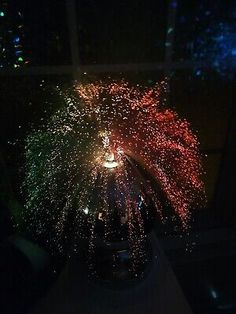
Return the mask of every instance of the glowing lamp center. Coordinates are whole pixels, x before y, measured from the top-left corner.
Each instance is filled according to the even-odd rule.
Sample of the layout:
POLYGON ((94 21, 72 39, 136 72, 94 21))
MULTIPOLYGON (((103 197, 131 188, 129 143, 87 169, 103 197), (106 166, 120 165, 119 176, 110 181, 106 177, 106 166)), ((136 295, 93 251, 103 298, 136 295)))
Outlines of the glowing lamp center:
POLYGON ((118 166, 118 162, 116 160, 115 162, 114 154, 112 153, 108 155, 104 163, 103 162, 103 166, 109 169, 112 169, 117 167, 118 166))

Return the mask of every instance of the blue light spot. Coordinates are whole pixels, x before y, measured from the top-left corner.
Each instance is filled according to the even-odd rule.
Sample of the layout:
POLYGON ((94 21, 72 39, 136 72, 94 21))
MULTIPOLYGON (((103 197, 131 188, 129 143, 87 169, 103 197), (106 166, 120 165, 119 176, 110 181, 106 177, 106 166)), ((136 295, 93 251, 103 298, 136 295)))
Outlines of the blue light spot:
POLYGON ((175 8, 177 7, 177 1, 172 1, 171 4, 172 7, 175 8))
POLYGON ((214 289, 210 289, 210 293, 211 293, 213 299, 217 299, 218 298, 218 294, 217 293, 214 289))
POLYGON ((200 76, 202 73, 202 71, 201 70, 197 70, 196 72, 196 76, 200 76))
POLYGON ((20 41, 20 36, 19 38, 18 36, 14 38, 13 41, 15 43, 19 43, 20 41))
POLYGON ((5 16, 5 13, 2 11, 0 11, 0 16, 3 17, 5 16))
POLYGON ((24 52, 21 50, 17 50, 16 52, 15 50, 15 55, 18 56, 22 54, 24 52))
POLYGON ((233 48, 231 52, 232 56, 236 56, 236 47, 234 48, 233 48))

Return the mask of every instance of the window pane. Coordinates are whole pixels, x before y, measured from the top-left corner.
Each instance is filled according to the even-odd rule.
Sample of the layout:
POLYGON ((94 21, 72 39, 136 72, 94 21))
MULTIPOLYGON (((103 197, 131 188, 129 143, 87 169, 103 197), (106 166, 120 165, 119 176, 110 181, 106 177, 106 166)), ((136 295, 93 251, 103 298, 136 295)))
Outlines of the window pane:
POLYGON ((196 210, 194 213, 194 221, 193 228, 200 229, 209 229, 215 227, 219 227, 223 228, 232 227, 234 224, 234 211, 233 206, 230 202, 223 204, 221 200, 226 194, 222 189, 223 182, 220 181, 224 159, 225 155, 224 156, 225 151, 223 149, 222 153, 210 153, 203 158, 203 165, 206 172, 203 178, 205 185, 207 200, 206 208, 204 209, 196 210), (219 201, 216 204, 216 198, 219 201))
POLYGON ((204 175, 204 179, 206 192, 207 197, 208 207, 210 207, 212 201, 214 196, 216 186, 220 168, 222 157, 222 153, 209 153, 211 154, 206 154, 203 158, 203 166, 206 172, 204 175))
POLYGON ((205 184, 207 201, 205 209, 197 210, 194 211, 194 221, 193 228, 200 229, 215 227, 226 227, 232 224, 232 211, 228 208, 214 208, 213 204, 216 193, 221 193, 218 188, 219 186, 219 175, 221 171, 222 163, 224 159, 225 147, 232 107, 233 93, 234 88, 233 83, 220 80, 201 80, 191 76, 188 71, 177 71, 170 83, 170 102, 172 107, 174 106, 181 117, 186 118, 191 124, 192 128, 198 136, 203 157, 203 164, 205 173, 203 179, 205 184))
POLYGON ((125 1, 117 1, 112 6, 110 1, 106 0, 98 1, 93 0, 89 1, 85 0, 77 1, 77 10, 79 34, 80 51, 82 63, 129 63, 159 61, 164 59, 164 44, 166 24, 167 8, 166 1, 161 0, 159 1, 152 0, 147 2, 139 0, 125 1))
POLYGON ((0 45, 0 49, 3 53, 0 57, 0 66, 5 67, 17 67, 27 65, 48 65, 69 64, 71 60, 68 36, 65 1, 49 1, 43 0, 38 2, 26 0, 22 1, 11 0, 4 1, 0 7, 1 30, 0 45))
MULTIPOLYGON (((236 19, 236 4, 234 0, 224 1, 217 0, 215 1, 208 1, 204 0, 198 1, 192 1, 184 0, 179 2, 176 22, 174 58, 176 60, 191 60, 196 62, 205 63, 216 72, 220 75, 230 77, 232 77, 236 63, 236 37, 235 33, 236 19)), ((201 67, 195 69, 197 75, 201 75, 201 67)))
POLYGON ((224 146, 226 134, 228 126, 228 120, 230 116, 233 102, 233 83, 219 80, 200 80, 190 76, 189 80, 188 71, 178 71, 171 83, 171 89, 170 100, 172 105, 176 107, 177 112, 191 122, 193 129, 197 130, 202 150, 222 149, 224 146))

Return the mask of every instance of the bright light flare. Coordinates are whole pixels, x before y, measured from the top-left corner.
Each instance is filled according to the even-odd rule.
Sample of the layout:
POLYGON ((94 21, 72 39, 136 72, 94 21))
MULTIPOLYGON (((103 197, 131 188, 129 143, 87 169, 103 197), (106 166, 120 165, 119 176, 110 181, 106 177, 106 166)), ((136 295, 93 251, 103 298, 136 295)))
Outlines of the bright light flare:
POLYGON ((104 167, 109 169, 113 169, 117 167, 118 167, 119 163, 116 161, 113 153, 112 153, 108 155, 104 163, 103 164, 104 167))

